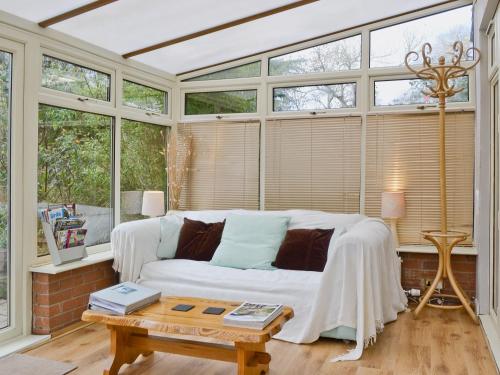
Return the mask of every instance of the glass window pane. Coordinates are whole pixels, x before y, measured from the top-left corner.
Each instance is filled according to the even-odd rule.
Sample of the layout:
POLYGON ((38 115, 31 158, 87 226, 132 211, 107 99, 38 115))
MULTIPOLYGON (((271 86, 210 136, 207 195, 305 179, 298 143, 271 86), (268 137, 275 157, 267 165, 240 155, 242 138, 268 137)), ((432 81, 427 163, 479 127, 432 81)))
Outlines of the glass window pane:
POLYGON ((110 85, 111 79, 110 75, 65 61, 49 56, 43 54, 42 71, 42 86, 47 88, 82 96, 104 101, 110 101, 110 85))
POLYGON ((10 224, 10 188, 9 184, 10 162, 10 138, 11 116, 11 100, 12 94, 11 90, 12 84, 12 55, 6 52, 0 51, 0 155, 0 329, 7 328, 10 324, 9 292, 10 286, 10 246, 9 242, 10 224))
MULTIPOLYGON (((113 118, 108 116, 100 115, 45 105, 39 105, 38 147, 38 204, 41 209, 53 204, 61 204, 76 203, 76 210, 86 218, 86 223, 84 227, 87 231, 85 242, 86 246, 90 246, 109 242, 112 225, 112 183, 113 179, 112 150, 113 118)), ((48 254, 45 238, 39 220, 38 249, 39 256, 48 254)))
POLYGON ((127 80, 123 80, 123 105, 134 108, 165 114, 167 113, 167 92, 132 82, 127 80))
MULTIPOLYGON (((440 13, 370 32, 370 67, 379 67, 402 66, 406 55, 409 51, 419 52, 425 42, 431 43, 433 49, 432 54, 436 62, 438 56, 444 55, 449 61, 453 55, 452 50, 453 43, 458 40, 462 41, 464 45, 464 51, 472 45, 472 5, 440 13)), ((421 58, 414 63, 421 64, 421 58)))
POLYGON ((273 111, 277 112, 284 111, 297 111, 320 110, 347 108, 354 108, 356 105, 356 83, 344 83, 340 84, 290 87, 273 88, 273 111))
MULTIPOLYGON (((438 100, 422 93, 422 89, 424 89, 428 83, 420 79, 403 79, 401 80, 387 80, 375 81, 374 87, 375 89, 375 106, 407 105, 416 104, 436 104, 438 100)), ((456 79, 456 88, 464 88, 462 91, 451 97, 447 98, 447 102, 469 102, 469 80, 467 76, 456 79)))
POLYGON ((142 199, 143 192, 148 190, 161 191, 165 191, 165 204, 167 204, 167 179, 165 154, 166 142, 169 128, 163 126, 155 125, 123 119, 121 127, 121 216, 121 222, 141 219, 146 218, 141 215, 142 199))
POLYGON ((312 73, 323 72, 330 72, 347 70, 360 69, 361 59, 361 34, 355 36, 339 40, 287 54, 275 57, 269 59, 269 75, 273 76, 280 75, 288 75, 312 73))
POLYGON ((261 61, 254 62, 214 72, 183 80, 184 82, 191 81, 204 81, 208 80, 231 79, 241 78, 258 77, 261 75, 261 61))
POLYGON ((257 90, 235 90, 233 91, 199 92, 189 93, 185 93, 185 115, 216 114, 239 113, 255 113, 257 110, 257 90))

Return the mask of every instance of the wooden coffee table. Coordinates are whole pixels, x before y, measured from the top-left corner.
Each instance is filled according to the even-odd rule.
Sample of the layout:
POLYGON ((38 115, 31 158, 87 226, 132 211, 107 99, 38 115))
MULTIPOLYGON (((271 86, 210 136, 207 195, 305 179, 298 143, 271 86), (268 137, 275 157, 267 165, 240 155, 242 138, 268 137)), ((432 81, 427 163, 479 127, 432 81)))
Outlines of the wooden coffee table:
POLYGON ((227 326, 222 323, 224 315, 236 308, 241 303, 193 298, 163 297, 159 302, 126 316, 116 316, 90 310, 85 311, 82 316, 82 320, 107 324, 111 332, 111 350, 114 355, 114 359, 110 368, 104 371, 103 375, 116 375, 123 364, 132 364, 140 354, 147 356, 156 351, 238 363, 237 375, 259 375, 268 373, 271 356, 266 352, 265 343, 269 341, 273 335, 279 332, 284 324, 293 317, 293 310, 286 306, 281 315, 263 330, 259 330, 227 326), (222 307, 227 310, 221 315, 213 315, 201 314, 208 307, 222 307), (193 309, 187 312, 172 311, 172 307, 180 304, 196 305, 193 309), (149 331, 165 334, 191 336, 189 339, 182 339, 150 335, 149 331), (206 342, 196 339, 196 337, 210 338, 219 341, 231 342, 235 345, 206 342))

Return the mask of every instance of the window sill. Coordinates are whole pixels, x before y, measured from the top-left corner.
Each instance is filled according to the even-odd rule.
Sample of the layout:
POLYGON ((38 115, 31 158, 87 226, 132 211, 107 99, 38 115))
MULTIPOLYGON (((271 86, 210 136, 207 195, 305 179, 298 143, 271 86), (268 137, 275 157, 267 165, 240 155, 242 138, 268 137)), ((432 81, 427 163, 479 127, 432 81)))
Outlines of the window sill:
POLYGON ((45 342, 49 341, 51 335, 27 335, 23 336, 17 337, 4 343, 0 344, 0 358, 13 353, 19 352, 23 352, 29 349, 37 346, 45 342))
MULTIPOLYGON (((434 246, 418 245, 404 245, 397 248, 397 252, 406 253, 411 253, 432 254, 437 254, 437 250, 434 246)), ((476 247, 472 247, 458 246, 453 249, 452 254, 461 255, 478 255, 476 247)))
POLYGON ((108 250, 95 253, 89 255, 85 258, 81 260, 56 266, 52 264, 49 264, 37 266, 33 266, 29 268, 29 271, 35 273, 56 274, 83 267, 113 259, 113 254, 112 250, 108 250))

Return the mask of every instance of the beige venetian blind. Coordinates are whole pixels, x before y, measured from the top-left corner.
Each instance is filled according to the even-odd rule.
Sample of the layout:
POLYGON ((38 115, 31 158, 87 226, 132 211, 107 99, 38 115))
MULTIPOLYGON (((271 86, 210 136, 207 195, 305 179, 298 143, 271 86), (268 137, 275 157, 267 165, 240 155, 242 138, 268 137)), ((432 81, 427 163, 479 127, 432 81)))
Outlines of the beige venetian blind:
POLYGON ((193 210, 210 209, 229 209, 236 208, 259 209, 259 160, 260 138, 260 121, 250 121, 240 122, 218 121, 183 124, 178 124, 178 132, 193 135, 193 155, 189 175, 181 194, 180 208, 193 210))
MULTIPOLYGON (((439 135, 438 114, 380 115, 368 116, 366 138, 366 190, 365 213, 371 216, 381 216, 381 191, 401 190, 405 192, 406 202, 406 217, 398 221, 398 232, 402 244, 428 244, 419 233, 424 229, 439 229, 440 223, 439 160, 439 135)), ((473 214, 474 141, 474 112, 446 113, 446 137, 448 224, 449 228, 472 232, 473 214)))
POLYGON ((338 117, 270 120, 266 122, 265 142, 266 146, 265 161, 265 206, 267 210, 296 208, 313 209, 335 212, 359 212, 360 180, 361 124, 361 117, 338 117))

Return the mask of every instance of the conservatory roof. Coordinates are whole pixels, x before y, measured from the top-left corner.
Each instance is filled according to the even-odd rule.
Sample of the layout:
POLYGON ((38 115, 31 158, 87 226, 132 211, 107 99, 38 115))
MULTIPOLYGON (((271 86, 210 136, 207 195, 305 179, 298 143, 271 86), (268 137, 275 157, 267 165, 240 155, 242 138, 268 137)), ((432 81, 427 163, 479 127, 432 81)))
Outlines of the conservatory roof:
POLYGON ((115 1, 63 0, 0 0, 0 10, 37 23, 50 20, 43 25, 122 55, 136 51, 127 57, 167 72, 175 74, 246 56, 340 30, 415 10, 442 2, 442 0, 320 0, 313 1, 267 0, 119 0, 115 1), (156 45, 155 49, 148 51, 137 51, 156 45), (64 17, 50 19, 66 13, 64 17))

